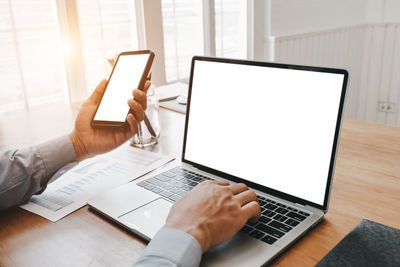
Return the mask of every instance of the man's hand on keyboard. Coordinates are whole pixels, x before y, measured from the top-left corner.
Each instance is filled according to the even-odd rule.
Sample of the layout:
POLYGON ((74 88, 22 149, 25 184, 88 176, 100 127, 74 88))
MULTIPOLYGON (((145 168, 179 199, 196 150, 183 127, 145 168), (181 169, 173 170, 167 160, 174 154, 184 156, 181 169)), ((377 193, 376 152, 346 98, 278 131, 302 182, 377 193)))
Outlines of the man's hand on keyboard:
POLYGON ((195 187, 183 198, 174 204, 170 212, 165 225, 167 227, 178 229, 186 232, 196 238, 201 246, 204 252, 226 241, 235 235, 245 224, 248 220, 257 221, 260 216, 260 208, 256 194, 247 188, 245 184, 230 184, 226 182, 218 181, 205 181, 195 187))

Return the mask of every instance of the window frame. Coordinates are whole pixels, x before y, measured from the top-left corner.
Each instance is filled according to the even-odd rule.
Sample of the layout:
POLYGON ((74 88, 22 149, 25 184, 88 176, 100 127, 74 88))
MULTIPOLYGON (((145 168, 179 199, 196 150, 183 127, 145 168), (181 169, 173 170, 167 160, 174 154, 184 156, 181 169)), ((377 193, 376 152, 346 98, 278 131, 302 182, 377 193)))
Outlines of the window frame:
MULTIPOLYGON (((145 36, 147 48, 154 51, 158 59, 153 64, 153 70, 156 75, 154 76, 160 76, 163 78, 152 81, 157 85, 163 85, 167 84, 165 72, 165 57, 164 52, 163 27, 161 4, 161 0, 153 0, 149 1, 141 0, 134 0, 142 3, 143 9, 143 18, 147 27, 145 36), (158 38, 153 37, 158 34, 158 38)), ((205 56, 216 56, 215 16, 215 0, 202 0, 203 41, 204 53, 205 56)), ((254 50, 257 48, 253 45, 256 43, 255 37, 263 38, 264 31, 264 27, 255 27, 256 23, 254 19, 254 15, 257 9, 261 5, 258 0, 247 0, 246 9, 246 51, 247 59, 255 59, 254 50)), ((187 79, 180 79, 182 80, 171 81, 168 83, 181 82, 187 82, 187 79)), ((261 8, 259 12, 263 12, 261 8)))

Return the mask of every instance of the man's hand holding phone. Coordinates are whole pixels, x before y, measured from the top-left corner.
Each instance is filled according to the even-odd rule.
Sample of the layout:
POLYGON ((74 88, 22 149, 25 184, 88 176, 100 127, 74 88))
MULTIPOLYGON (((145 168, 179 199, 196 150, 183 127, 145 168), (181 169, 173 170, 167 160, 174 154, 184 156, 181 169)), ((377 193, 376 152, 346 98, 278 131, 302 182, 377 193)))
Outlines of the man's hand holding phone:
POLYGON ((70 135, 70 138, 74 147, 78 161, 80 161, 98 154, 107 152, 121 145, 138 132, 138 123, 142 121, 144 117, 144 111, 147 106, 147 100, 146 93, 151 84, 149 80, 146 82, 143 90, 136 89, 132 91, 133 98, 128 100, 127 107, 128 105, 132 112, 127 115, 127 121, 128 125, 125 127, 115 127, 103 128, 93 127, 91 123, 94 115, 106 88, 107 80, 102 80, 90 97, 82 106, 77 117, 75 124, 75 128, 70 135))

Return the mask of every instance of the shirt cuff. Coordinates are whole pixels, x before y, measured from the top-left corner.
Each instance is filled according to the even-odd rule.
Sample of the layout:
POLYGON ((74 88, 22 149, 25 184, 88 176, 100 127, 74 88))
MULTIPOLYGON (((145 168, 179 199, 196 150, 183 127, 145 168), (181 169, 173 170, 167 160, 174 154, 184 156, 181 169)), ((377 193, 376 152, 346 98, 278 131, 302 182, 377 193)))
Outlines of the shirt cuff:
POLYGON ((189 234, 185 232, 176 229, 164 227, 157 233, 148 245, 144 252, 137 262, 146 261, 146 258, 152 261, 157 258, 167 260, 174 264, 178 266, 199 266, 201 260, 202 252, 201 246, 195 238, 189 234))
MULTIPOLYGON (((56 172, 69 163, 77 161, 76 155, 71 141, 68 135, 66 135, 41 144, 34 147, 34 149, 42 160, 45 170, 45 181, 41 181, 41 186, 45 186, 53 176, 56 172)), ((63 173, 60 173, 56 176, 59 176, 63 173)))

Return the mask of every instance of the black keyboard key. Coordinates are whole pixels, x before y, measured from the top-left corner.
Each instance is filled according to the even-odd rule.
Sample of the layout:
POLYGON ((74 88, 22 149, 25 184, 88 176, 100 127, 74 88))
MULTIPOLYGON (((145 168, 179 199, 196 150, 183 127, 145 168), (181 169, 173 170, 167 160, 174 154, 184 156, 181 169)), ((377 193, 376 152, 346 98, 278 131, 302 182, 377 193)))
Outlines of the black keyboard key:
POLYGON ((162 181, 162 182, 166 182, 172 179, 162 174, 159 175, 155 176, 156 179, 162 181))
POLYGON ((241 231, 247 233, 251 233, 249 232, 253 230, 254 229, 249 226, 245 225, 241 230, 241 231))
POLYGON ((294 220, 289 218, 289 219, 285 221, 285 224, 287 224, 293 227, 297 226, 299 223, 298 221, 294 220))
POLYGON ((270 210, 274 210, 278 207, 275 205, 271 204, 267 204, 265 207, 270 210))
POLYGON ((171 200, 175 202, 181 199, 182 197, 178 195, 172 195, 168 198, 171 200))
POLYGON ((183 183, 188 184, 193 181, 188 177, 185 175, 181 181, 183 183))
POLYGON ((165 197, 168 198, 174 194, 166 190, 164 190, 159 193, 160 195, 165 197))
POLYGON ((281 203, 277 203, 276 205, 283 208, 287 208, 287 206, 281 203))
POLYGON ((283 215, 278 214, 272 218, 278 221, 283 222, 288 219, 287 217, 283 215))
POLYGON ((264 235, 265 234, 257 230, 253 230, 253 231, 249 233, 249 235, 257 239, 259 239, 263 237, 264 235))
POLYGON ((260 224, 257 224, 255 228, 256 228, 268 234, 273 236, 274 237, 279 238, 283 236, 284 234, 284 233, 277 230, 269 226, 262 224, 258 223, 260 224))
POLYGON ((189 185, 193 187, 197 185, 199 183, 195 182, 190 182, 189 185))
POLYGON ((259 204, 260 206, 264 206, 267 202, 261 199, 259 199, 259 204))
POLYGON ((293 212, 290 212, 286 215, 289 217, 295 219, 299 221, 303 221, 306 217, 297 213, 293 212))
POLYGON ((290 211, 281 207, 278 208, 274 211, 276 212, 283 215, 289 212, 290 211))
POLYGON ((299 211, 299 214, 303 215, 307 217, 311 214, 301 211, 299 211))
POLYGON ((272 218, 272 217, 276 215, 276 213, 272 211, 268 210, 266 210, 262 212, 262 214, 272 218))
POLYGON ((276 202, 272 200, 269 201, 271 202, 269 203, 276 204, 276 202))
POLYGON ((185 178, 191 180, 192 175, 188 173, 184 173, 183 176, 185 178))
POLYGON ((249 226, 253 226, 257 224, 259 222, 254 222, 248 221, 247 224, 249 226))
POLYGON ((180 182, 186 185, 189 185, 192 181, 192 180, 185 178, 181 180, 180 181, 180 182))
POLYGON ((288 210, 293 211, 294 209, 295 208, 289 207, 287 207, 288 210))
POLYGON ((293 228, 289 226, 284 224, 277 221, 272 221, 269 225, 283 232, 287 232, 286 233, 293 229, 293 228))
POLYGON ((265 216, 261 216, 259 220, 261 222, 265 224, 269 223, 272 219, 269 218, 265 216))
POLYGON ((260 240, 262 241, 272 245, 277 239, 268 235, 267 235, 260 240))
POLYGON ((185 177, 191 180, 194 180, 192 179, 196 177, 195 176, 191 174, 186 174, 185 177))
POLYGON ((261 206, 260 205, 261 213, 267 212, 265 211, 268 211, 265 207, 261 206))

